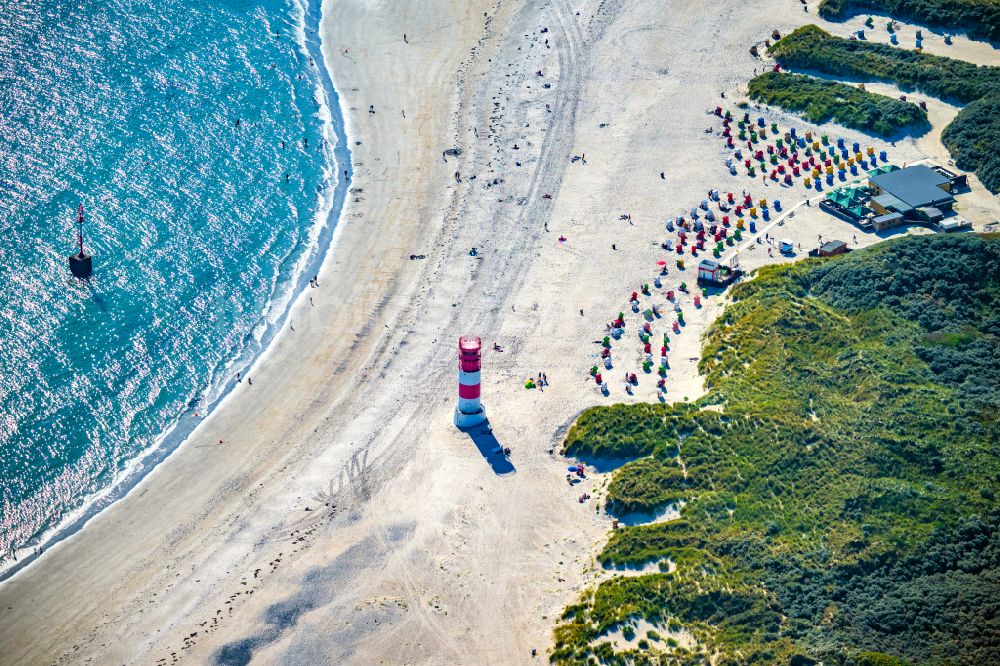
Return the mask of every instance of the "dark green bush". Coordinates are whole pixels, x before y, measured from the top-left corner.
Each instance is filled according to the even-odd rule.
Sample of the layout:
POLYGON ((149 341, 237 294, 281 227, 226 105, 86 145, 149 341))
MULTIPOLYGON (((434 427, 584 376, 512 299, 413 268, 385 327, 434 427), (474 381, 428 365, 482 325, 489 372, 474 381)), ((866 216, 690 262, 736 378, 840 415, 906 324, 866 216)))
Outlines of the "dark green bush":
POLYGON ((994 194, 1000 192, 1000 92, 969 103, 944 130, 942 134, 942 141, 952 154, 957 165, 963 169, 976 171, 977 175, 986 187, 994 194))
MULTIPOLYGON (((1000 486, 1000 404, 995 389, 1000 380, 1000 237, 965 235, 907 237, 839 257, 767 268, 732 290, 733 301, 707 334, 701 365, 711 392, 694 406, 608 406, 589 411, 572 433, 580 452, 627 440, 613 431, 626 421, 629 442, 641 442, 640 460, 620 467, 611 483, 609 502, 648 507, 681 496, 687 501, 679 520, 615 530, 597 560, 606 567, 637 566, 669 560, 676 571, 614 577, 588 591, 558 627, 553 661, 585 664, 601 634, 639 619, 691 632, 699 642, 690 656, 694 664, 714 653, 718 664, 774 663, 885 664, 921 663, 1000 664, 1000 505, 992 489, 1000 486), (673 472, 678 455, 688 473, 686 479, 673 472)), ((606 663, 634 663, 634 652, 601 654, 606 663)), ((649 644, 649 664, 667 646, 649 644)))
POLYGON ((877 13, 936 27, 944 28, 959 32, 967 32, 970 36, 981 37, 994 41, 1000 41, 1000 3, 996 0, 822 0, 818 10, 822 17, 829 20, 843 19, 861 13, 877 13))
POLYGON ((819 124, 833 121, 847 127, 889 136, 903 130, 922 134, 929 126, 925 111, 915 104, 868 92, 851 85, 819 79, 803 75, 769 72, 756 77, 749 82, 749 96, 756 101, 780 107, 787 110, 801 113, 808 121, 819 124))
POLYGON ((891 81, 905 89, 917 90, 947 100, 968 103, 1000 89, 1000 67, 977 65, 963 61, 865 41, 854 41, 833 36, 814 25, 807 25, 793 31, 772 45, 769 52, 780 63, 791 68, 813 70, 848 78, 891 81))
POLYGON ((671 502, 685 497, 691 485, 675 461, 663 461, 649 456, 626 464, 615 475, 609 487, 608 511, 617 515, 634 512, 652 512, 671 502))

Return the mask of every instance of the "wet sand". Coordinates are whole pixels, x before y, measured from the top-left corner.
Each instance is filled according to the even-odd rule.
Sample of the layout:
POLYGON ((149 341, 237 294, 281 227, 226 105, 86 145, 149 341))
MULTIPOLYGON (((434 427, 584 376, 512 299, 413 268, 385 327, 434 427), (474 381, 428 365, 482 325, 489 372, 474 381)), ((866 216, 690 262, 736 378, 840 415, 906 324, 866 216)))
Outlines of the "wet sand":
MULTIPOLYGON (((627 306, 627 295, 655 275, 666 218, 698 204, 709 187, 781 197, 788 208, 815 192, 799 187, 784 189, 730 176, 711 109, 726 95, 733 105, 760 62, 748 54, 749 44, 817 17, 793 1, 775 0, 711 7, 681 2, 484 2, 327 0, 323 26, 325 53, 342 99, 356 167, 352 191, 318 285, 299 298, 292 322, 253 371, 253 386, 241 385, 183 446, 125 498, 0 587, 0 663, 175 663, 532 663, 532 647, 543 657, 561 609, 600 576, 593 559, 610 526, 598 503, 608 477, 595 473, 571 488, 557 447, 576 414, 591 405, 656 399, 655 382, 645 375, 630 397, 617 377, 641 358, 624 355, 604 398, 588 374, 606 323, 627 306), (456 337, 466 332, 484 336, 483 393, 493 432, 461 433, 450 424, 456 396, 456 337), (543 391, 524 389, 524 380, 543 371, 550 381, 543 391), (513 449, 509 461, 491 453, 500 443, 513 449)), ((715 296, 689 311, 687 325, 672 346, 667 400, 695 399, 703 390, 696 366, 702 334, 723 305, 715 296)), ((812 208, 798 208, 779 233, 812 248, 818 237, 879 241, 812 208)), ((905 140, 890 152, 895 163, 924 157, 919 141, 905 140)), ((740 255, 746 268, 777 260, 762 247, 740 255)), ((684 273, 669 269, 667 281, 692 283, 694 260, 684 273)), ((995 211, 996 197, 981 197, 984 217, 995 211)), ((826 127, 837 136, 873 143, 859 134, 826 127)))

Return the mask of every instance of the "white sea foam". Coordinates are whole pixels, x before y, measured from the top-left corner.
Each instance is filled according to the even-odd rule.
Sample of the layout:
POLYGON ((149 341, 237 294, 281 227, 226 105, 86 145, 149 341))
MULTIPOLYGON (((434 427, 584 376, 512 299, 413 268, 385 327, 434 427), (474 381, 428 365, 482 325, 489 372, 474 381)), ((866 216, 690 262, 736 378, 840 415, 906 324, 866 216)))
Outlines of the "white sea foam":
MULTIPOLYGON (((128 493, 160 462, 187 438, 209 412, 225 402, 237 371, 246 369, 266 351, 266 347, 287 318, 291 305, 307 283, 307 274, 318 267, 333 237, 336 220, 332 214, 337 203, 338 188, 347 189, 340 177, 342 166, 337 163, 335 152, 339 145, 335 116, 328 103, 324 82, 330 80, 322 58, 317 47, 310 54, 306 23, 307 17, 306 4, 294 3, 292 14, 295 44, 306 59, 313 59, 318 67, 310 69, 313 94, 320 103, 314 114, 321 124, 323 161, 321 185, 316 192, 312 220, 300 245, 292 268, 282 279, 275 275, 270 286, 272 297, 264 304, 261 317, 250 333, 251 344, 245 348, 237 348, 234 356, 218 366, 209 368, 210 375, 201 387, 192 386, 187 394, 186 403, 196 405, 197 418, 183 409, 168 420, 161 433, 155 437, 136 455, 131 455, 101 488, 91 488, 92 479, 88 469, 101 466, 100 451, 91 447, 76 463, 62 470, 54 480, 39 489, 35 502, 22 502, 26 505, 73 507, 47 521, 48 527, 34 538, 27 549, 21 548, 16 564, 8 560, 0 566, 0 580, 27 563, 23 555, 40 545, 48 547, 82 528, 90 517, 128 493), (83 500, 79 500, 81 492, 87 492, 83 500)), ((17 508, 5 506, 0 531, 14 529, 20 517, 17 508)), ((127 181, 131 172, 121 165, 114 170, 114 180, 127 181)), ((137 382, 126 382, 125 391, 138 398, 140 387, 137 382)), ((174 179, 179 190, 184 187, 180 174, 168 173, 165 180, 174 179)), ((151 272, 147 277, 165 287, 164 276, 151 272)), ((172 150, 169 137, 161 133, 157 140, 172 150)), ((16 421, 3 427, 7 433, 18 432, 16 421)), ((157 396, 148 394, 141 401, 148 407, 157 396)), ((134 412, 125 417, 130 423, 139 413, 134 412)), ((165 87, 169 82, 158 73, 165 87)), ((82 386, 77 392, 86 394, 82 386)), ((173 362, 166 358, 165 366, 173 362)))

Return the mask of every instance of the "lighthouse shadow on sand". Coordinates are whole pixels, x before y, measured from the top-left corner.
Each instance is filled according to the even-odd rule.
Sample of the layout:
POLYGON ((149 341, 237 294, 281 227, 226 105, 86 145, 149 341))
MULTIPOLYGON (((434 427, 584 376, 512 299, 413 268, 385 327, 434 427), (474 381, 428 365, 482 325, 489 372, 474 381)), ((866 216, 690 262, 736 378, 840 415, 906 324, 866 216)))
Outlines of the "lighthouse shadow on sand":
POLYGON ((488 420, 481 424, 467 428, 460 428, 460 430, 468 435, 493 470, 495 474, 500 475, 514 474, 516 470, 509 458, 502 453, 503 447, 495 436, 488 420))

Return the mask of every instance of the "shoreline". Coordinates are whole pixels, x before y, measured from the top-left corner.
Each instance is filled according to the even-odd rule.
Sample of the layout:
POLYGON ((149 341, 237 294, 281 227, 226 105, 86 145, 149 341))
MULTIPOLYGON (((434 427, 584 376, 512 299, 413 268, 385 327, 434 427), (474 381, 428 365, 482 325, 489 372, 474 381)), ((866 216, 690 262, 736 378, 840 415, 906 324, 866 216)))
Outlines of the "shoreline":
MULTIPOLYGON (((601 510, 608 474, 591 472, 576 487, 566 484, 567 459, 554 453, 579 413, 590 406, 656 400, 653 380, 644 378, 634 394, 601 396, 588 374, 603 328, 631 292, 653 275, 667 216, 697 204, 708 187, 746 187, 729 175, 718 135, 705 134, 706 110, 741 86, 755 65, 743 44, 802 18, 798 5, 699 7, 680 4, 577 2, 408 1, 324 0, 319 38, 324 59, 340 94, 356 172, 336 233, 337 250, 324 261, 314 306, 295 300, 293 333, 286 328, 254 366, 254 386, 235 389, 211 419, 136 491, 95 518, 90 527, 0 589, 0 640, 7 660, 191 663, 541 663, 559 616, 607 572, 595 561, 612 522, 601 510), (454 429, 456 337, 467 332, 483 336, 482 396, 496 443, 512 448, 508 470, 500 471, 488 438, 454 429), (525 390, 524 380, 543 371, 551 382, 542 390, 525 390)), ((692 315, 675 347, 669 401, 703 389, 697 369, 702 337, 724 300, 714 297, 692 315)), ((811 207, 797 210, 787 233, 804 244, 827 232, 832 219, 811 207)), ((642 363, 635 341, 616 361, 615 376, 642 363)), ((762 249, 741 256, 746 268, 773 262, 762 249)), ((914 159, 920 150, 906 141, 892 157, 914 159)), ((799 189, 780 189, 782 199, 797 200, 799 189)), ((684 278, 671 267, 670 284, 684 278)))
POLYGON ((303 12, 304 54, 316 65, 318 84, 324 100, 320 110, 329 113, 329 119, 323 122, 324 134, 332 135, 334 147, 325 149, 330 189, 329 207, 324 220, 320 221, 321 207, 315 211, 313 227, 318 227, 316 238, 303 241, 313 247, 305 247, 302 264, 288 279, 285 291, 268 301, 268 309, 261 313, 258 325, 264 325, 259 340, 251 330, 241 354, 221 366, 221 371, 230 377, 219 389, 219 393, 202 411, 190 404, 155 438, 156 442, 131 460, 106 487, 87 496, 56 524, 43 530, 40 535, 15 552, 18 556, 12 561, 5 560, 0 567, 0 587, 38 559, 47 551, 82 531, 93 518, 130 494, 221 408, 238 384, 231 376, 235 369, 247 377, 271 348, 276 337, 287 322, 296 304, 307 291, 311 275, 317 275, 328 256, 335 248, 334 240, 353 174, 353 167, 346 123, 338 92, 321 51, 320 36, 322 0, 304 0, 299 6, 303 12), (280 300, 286 301, 283 309, 272 319, 271 305, 280 300))
MULTIPOLYGON (((423 63, 440 62, 441 54, 425 47, 419 61, 397 59, 396 82, 422 84, 372 87, 379 110, 392 108, 399 93, 406 98, 407 124, 399 127, 390 114, 355 114, 356 90, 341 98, 345 132, 364 141, 355 153, 353 183, 364 190, 348 200, 335 232, 336 253, 327 257, 319 274, 321 288, 310 291, 314 304, 301 297, 290 306, 295 330, 284 329, 255 363, 252 388, 243 383, 230 392, 220 407, 135 490, 94 517, 83 531, 47 550, 38 565, 26 568, 0 586, 0 640, 7 660, 43 659, 143 661, 150 651, 180 650, 181 630, 198 617, 215 616, 238 572, 261 585, 252 564, 264 569, 271 590, 288 565, 273 569, 264 563, 288 560, 288 548, 278 536, 286 523, 299 524, 302 497, 311 497, 317 486, 330 493, 339 470, 358 455, 353 441, 370 441, 371 436, 346 431, 367 405, 354 394, 362 379, 387 360, 412 319, 421 286, 431 276, 429 263, 408 260, 411 249, 429 253, 440 240, 440 218, 433 211, 448 178, 433 172, 414 179, 404 177, 440 160, 437 144, 447 142, 447 113, 440 101, 461 56, 475 40, 471 8, 458 17, 462 42, 448 49, 448 66, 439 71, 423 63), (119 638, 109 643, 99 637, 109 627, 119 638), (359 183, 357 166, 370 157, 359 183)), ((330 43, 330 18, 324 14, 320 38, 324 54, 337 53, 330 43)), ((382 82, 385 76, 371 71, 365 62, 365 81, 382 82)), ((336 78, 338 94, 345 92, 339 71, 336 78)))

